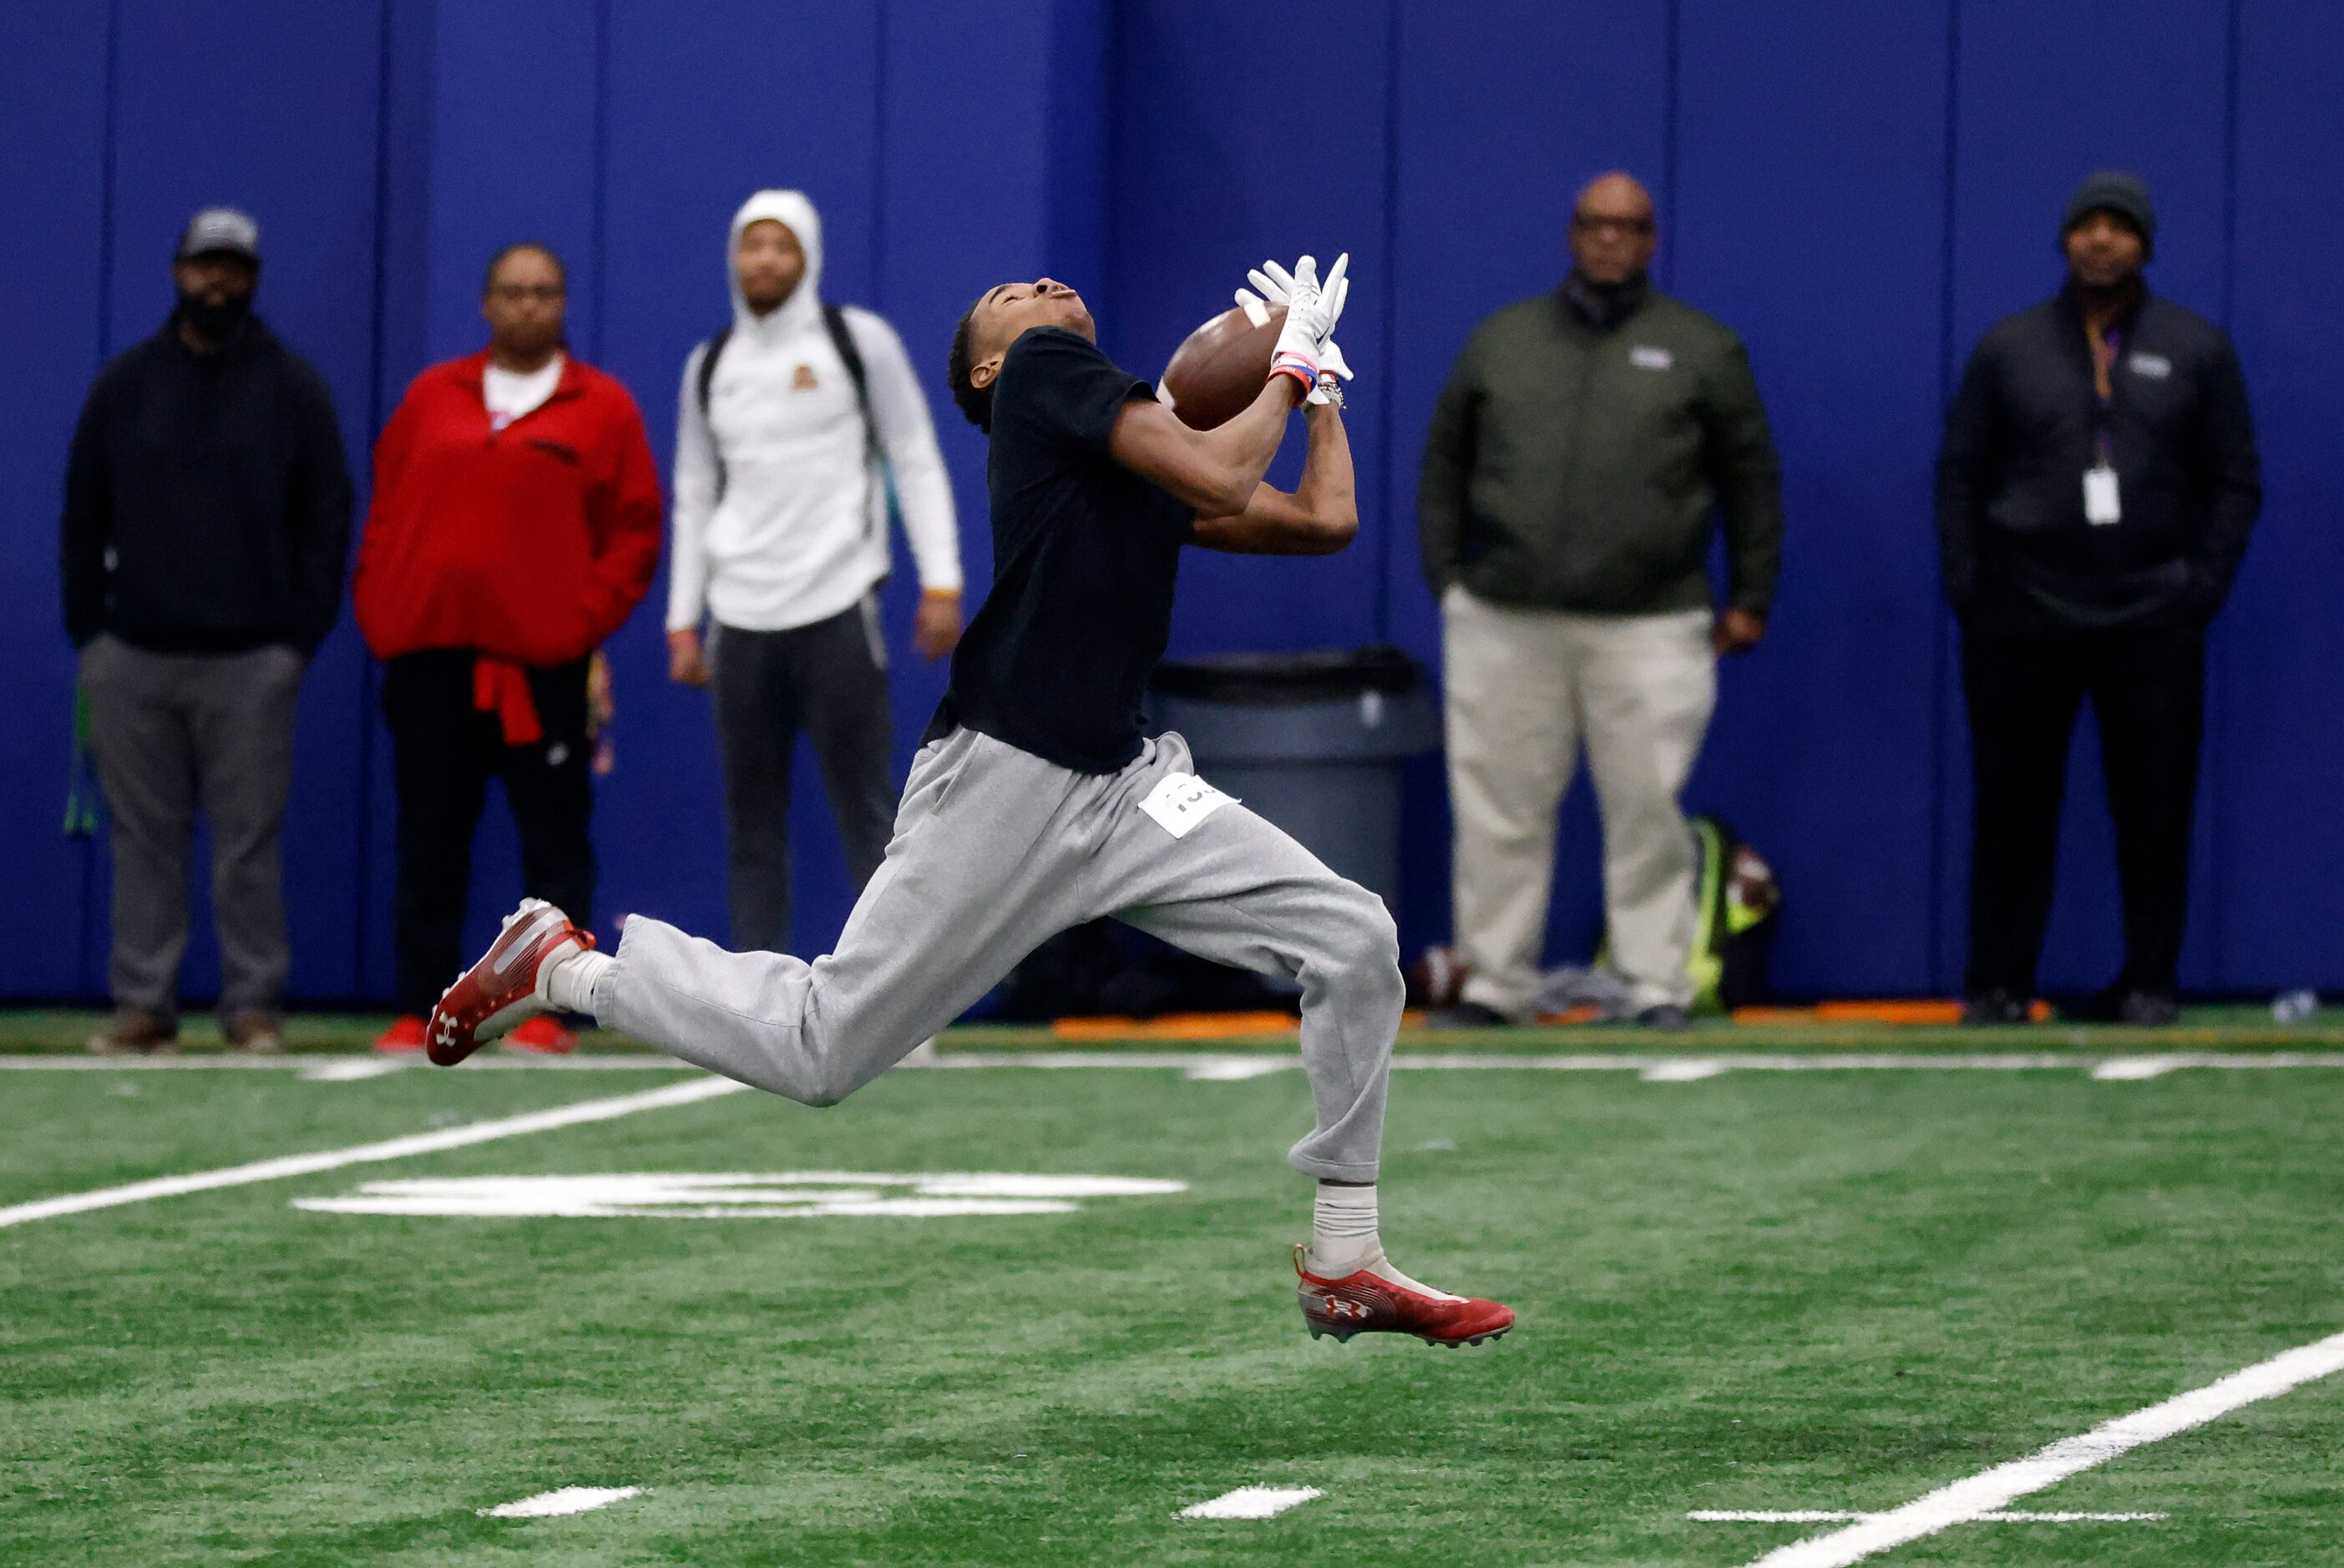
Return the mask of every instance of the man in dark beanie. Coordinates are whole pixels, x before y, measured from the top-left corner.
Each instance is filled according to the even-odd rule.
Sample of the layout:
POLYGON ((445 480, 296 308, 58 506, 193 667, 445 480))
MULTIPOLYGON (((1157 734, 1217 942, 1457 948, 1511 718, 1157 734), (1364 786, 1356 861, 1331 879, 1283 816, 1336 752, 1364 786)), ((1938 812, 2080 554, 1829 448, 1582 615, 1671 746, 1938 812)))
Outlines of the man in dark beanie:
POLYGON ((2244 379, 2227 335, 2202 317, 2152 294, 2141 276, 2157 231, 2147 188, 2136 174, 2101 171, 2084 180, 2067 204, 2060 236, 2069 278, 2053 299, 1996 323, 1975 348, 1948 420, 1938 466, 1937 510, 1945 592, 1960 620, 1975 783, 1966 1016, 1974 1024, 2019 1023, 2027 1016, 2051 899, 2066 763, 2078 711, 2087 696, 2096 713, 2117 853, 2127 956, 2122 972, 2091 1011, 2136 1025, 2173 1022, 2202 721, 2206 627, 2227 596, 2259 506, 2258 468, 2244 379))
POLYGON ((314 368, 279 341, 251 309, 260 267, 258 225, 243 212, 219 207, 197 213, 184 231, 173 262, 177 304, 160 331, 107 364, 89 393, 71 447, 62 529, 65 622, 79 654, 92 751, 111 817, 114 871, 109 984, 116 1017, 89 1044, 100 1053, 165 1047, 177 1034, 177 974, 187 935, 188 855, 199 804, 214 841, 212 886, 222 957, 219 1010, 224 1035, 248 1050, 274 1050, 289 958, 278 845, 290 779, 296 699, 307 661, 337 618, 352 493, 330 394, 314 368))

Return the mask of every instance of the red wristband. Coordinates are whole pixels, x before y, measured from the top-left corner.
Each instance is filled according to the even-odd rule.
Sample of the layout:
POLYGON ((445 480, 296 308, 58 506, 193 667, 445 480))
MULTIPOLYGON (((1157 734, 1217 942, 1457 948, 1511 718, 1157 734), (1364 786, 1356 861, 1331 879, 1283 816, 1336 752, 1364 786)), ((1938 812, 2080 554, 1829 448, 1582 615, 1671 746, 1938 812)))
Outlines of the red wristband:
POLYGON ((1298 353, 1289 350, 1277 355, 1273 359, 1269 372, 1270 379, 1281 375, 1291 377, 1300 385, 1304 397, 1316 389, 1318 379, 1318 367, 1309 360, 1298 353))

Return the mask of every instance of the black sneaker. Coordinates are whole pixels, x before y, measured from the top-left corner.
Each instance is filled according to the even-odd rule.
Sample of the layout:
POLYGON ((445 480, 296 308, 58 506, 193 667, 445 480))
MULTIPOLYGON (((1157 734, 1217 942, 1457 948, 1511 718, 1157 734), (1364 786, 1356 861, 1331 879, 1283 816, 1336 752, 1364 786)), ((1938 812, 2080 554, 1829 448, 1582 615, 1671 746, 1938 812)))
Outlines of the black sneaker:
POLYGON ((2170 993, 2146 991, 2128 991, 2119 999, 2116 1011, 2117 1021, 2127 1026, 2150 1027, 2167 1027, 2179 1022, 2178 1000, 2170 993))
POLYGON ((1434 1011, 1427 1017, 1427 1027, 1435 1029, 1486 1029, 1515 1027, 1516 1020, 1494 1008, 1476 1002, 1461 1000, 1452 1005, 1434 1011))
POLYGON ((1635 1023, 1641 1027, 1660 1032, 1681 1032, 1691 1028, 1691 1020, 1686 1009, 1673 1005, 1662 1004, 1645 1008, 1635 1016, 1635 1023))
POLYGON ((2027 1002, 2003 989, 1997 988, 1971 996, 1965 1003, 1962 1017, 1963 1027, 1991 1027, 2024 1026, 2031 1022, 2031 1010, 2027 1002))

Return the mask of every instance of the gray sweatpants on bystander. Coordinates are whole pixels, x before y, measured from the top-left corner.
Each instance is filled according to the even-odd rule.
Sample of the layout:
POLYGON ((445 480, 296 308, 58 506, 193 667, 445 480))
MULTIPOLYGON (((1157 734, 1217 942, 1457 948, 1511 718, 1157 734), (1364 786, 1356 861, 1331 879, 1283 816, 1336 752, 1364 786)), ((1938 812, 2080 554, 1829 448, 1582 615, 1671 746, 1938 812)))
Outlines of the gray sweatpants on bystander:
POLYGON ((1334 874, 1282 831, 1235 802, 1213 810, 1177 838, 1141 806, 1167 775, 1194 772, 1186 742, 1167 733, 1117 774, 1076 773, 965 728, 925 746, 915 759, 884 861, 857 903, 834 953, 809 963, 783 954, 730 952, 652 918, 632 916, 596 996, 599 1020, 702 1067, 810 1105, 832 1105, 870 1081, 951 1022, 1050 935, 1110 915, 1202 958, 1297 980, 1302 987, 1301 1058, 1316 1103, 1316 1128, 1288 1153, 1298 1170, 1335 1180, 1372 1182, 1378 1172, 1389 1059, 1404 999, 1394 925, 1378 896, 1334 874))
POLYGON ((88 698, 91 752, 110 813, 114 873, 109 989, 116 1005, 177 1018, 177 972, 188 936, 189 855, 198 810, 211 827, 213 906, 221 948, 220 1013, 224 1019, 248 1009, 274 1015, 281 1007, 290 963, 281 868, 281 829, 293 772, 293 731, 305 658, 284 644, 219 654, 154 652, 100 633, 81 651, 80 679, 88 698))

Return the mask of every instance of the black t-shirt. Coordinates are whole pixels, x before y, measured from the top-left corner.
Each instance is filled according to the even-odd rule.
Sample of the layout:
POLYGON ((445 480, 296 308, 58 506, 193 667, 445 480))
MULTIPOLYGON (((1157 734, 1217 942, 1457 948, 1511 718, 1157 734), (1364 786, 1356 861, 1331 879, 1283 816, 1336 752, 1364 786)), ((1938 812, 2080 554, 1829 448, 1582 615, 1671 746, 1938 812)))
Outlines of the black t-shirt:
POLYGON ((1009 348, 995 386, 988 471, 994 565, 993 587, 955 652, 948 691, 926 735, 931 740, 964 725, 1068 769, 1088 773, 1117 773, 1142 750, 1144 688, 1167 643, 1179 550, 1193 535, 1193 509, 1112 460, 1107 450, 1113 422, 1127 401, 1155 396, 1149 385, 1117 369, 1095 345, 1065 329, 1046 327, 1024 333, 1009 348))

